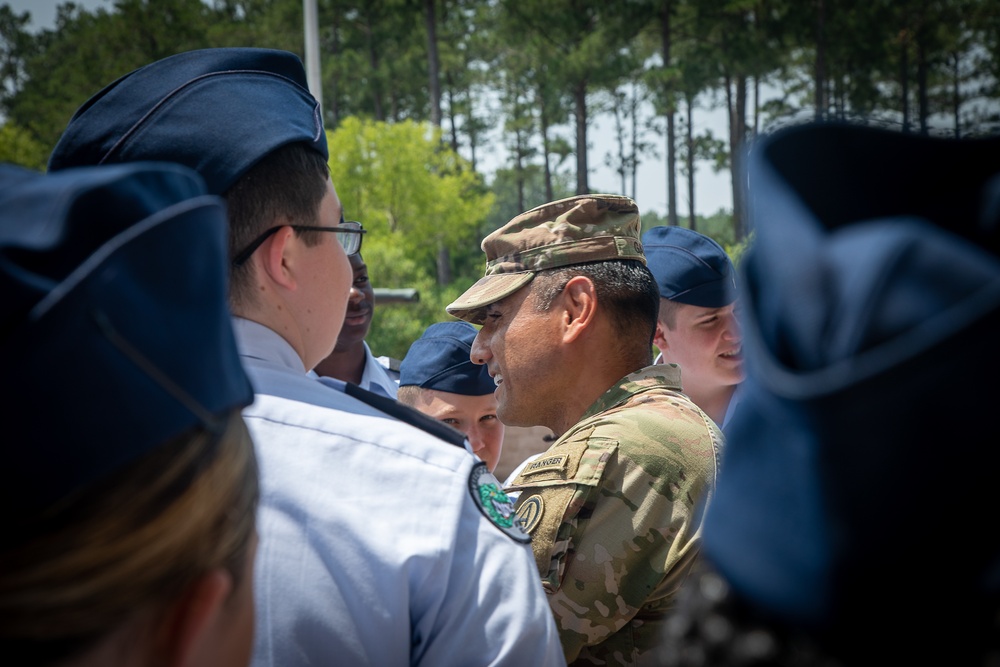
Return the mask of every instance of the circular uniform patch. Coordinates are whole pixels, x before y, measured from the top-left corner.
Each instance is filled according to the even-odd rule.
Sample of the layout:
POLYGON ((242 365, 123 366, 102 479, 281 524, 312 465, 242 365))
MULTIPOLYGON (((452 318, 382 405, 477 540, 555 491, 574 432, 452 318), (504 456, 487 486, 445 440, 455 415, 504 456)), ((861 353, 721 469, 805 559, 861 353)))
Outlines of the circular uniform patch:
POLYGON ((513 502, 503 491, 498 481, 488 470, 485 463, 480 462, 475 465, 470 473, 469 482, 469 490, 481 512, 495 525, 514 540, 523 543, 529 543, 531 538, 521 527, 520 522, 515 520, 513 502))
POLYGON ((523 501, 517 511, 516 515, 516 519, 526 533, 530 534, 538 524, 542 517, 544 506, 543 500, 541 496, 536 494, 531 496, 523 501))

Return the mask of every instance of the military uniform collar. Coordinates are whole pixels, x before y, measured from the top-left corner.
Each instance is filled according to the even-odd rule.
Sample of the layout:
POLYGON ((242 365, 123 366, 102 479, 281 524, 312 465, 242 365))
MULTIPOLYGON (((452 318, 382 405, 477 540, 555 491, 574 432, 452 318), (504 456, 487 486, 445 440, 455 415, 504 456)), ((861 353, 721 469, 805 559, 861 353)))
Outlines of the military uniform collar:
POLYGON ((581 421, 606 411, 628 400, 637 393, 650 389, 660 388, 678 392, 682 391, 680 366, 672 363, 651 365, 627 375, 613 385, 593 403, 581 417, 581 421))

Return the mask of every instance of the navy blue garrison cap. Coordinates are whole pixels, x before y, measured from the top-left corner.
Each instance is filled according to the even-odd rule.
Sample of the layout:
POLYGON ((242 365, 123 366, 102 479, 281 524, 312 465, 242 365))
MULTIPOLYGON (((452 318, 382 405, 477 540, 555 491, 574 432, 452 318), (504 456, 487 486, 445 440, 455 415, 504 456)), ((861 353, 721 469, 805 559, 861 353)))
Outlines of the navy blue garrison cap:
POLYGON ((470 357, 471 347, 477 334, 477 328, 461 320, 431 324, 411 346, 400 365, 400 386, 414 385, 424 388, 465 395, 478 396, 494 393, 496 386, 485 365, 474 364, 470 357))
POLYGON ((859 655, 874 641, 896 655, 946 647, 956 651, 983 639, 1000 601, 1000 494, 995 483, 1000 464, 996 419, 1000 329, 1000 139, 944 139, 836 124, 787 128, 760 141, 749 154, 750 222, 757 235, 741 266, 740 298, 745 307, 744 348, 748 376, 740 408, 732 422, 717 491, 706 517, 704 552, 743 597, 769 613, 835 640, 839 649, 859 655), (942 621, 962 625, 961 639, 939 627, 942 621), (906 642, 890 628, 905 628, 906 642), (928 613, 929 598, 939 613, 928 613))
POLYGON ((735 271, 731 261, 724 249, 711 238, 690 229, 673 226, 660 226, 649 229, 641 238, 648 267, 653 274, 659 287, 661 297, 681 303, 710 308, 720 308, 733 302, 736 298, 735 271))
POLYGON ((0 516, 22 516, 41 509, 109 475, 169 439, 199 425, 217 429, 223 413, 252 402, 252 390, 238 358, 227 307, 226 217, 222 200, 206 194, 204 183, 195 172, 175 164, 136 163, 127 165, 70 169, 47 176, 9 165, 0 165, 0 344, 5 365, 0 376, 0 420, 3 430, 0 481, 0 516))
POLYGON ((51 155, 48 167, 52 171, 69 167, 150 160, 178 162, 199 171, 212 194, 223 194, 262 157, 289 143, 303 142, 328 158, 328 150, 318 102, 309 93, 302 61, 291 52, 256 48, 217 48, 191 51, 164 58, 125 75, 101 90, 76 111, 51 155))

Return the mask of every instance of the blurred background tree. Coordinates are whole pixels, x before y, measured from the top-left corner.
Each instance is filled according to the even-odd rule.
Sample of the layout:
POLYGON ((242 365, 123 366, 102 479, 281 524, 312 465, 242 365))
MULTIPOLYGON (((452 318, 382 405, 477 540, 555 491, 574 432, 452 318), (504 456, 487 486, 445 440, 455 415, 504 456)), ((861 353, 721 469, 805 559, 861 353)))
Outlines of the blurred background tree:
POLYGON ((467 162, 441 140, 441 129, 429 123, 409 120, 393 123, 351 117, 345 118, 337 129, 328 133, 331 175, 343 204, 346 218, 361 221, 367 231, 363 252, 373 287, 415 287, 421 296, 418 303, 376 307, 369 343, 379 354, 400 358, 429 323, 451 319, 443 308, 481 275, 484 264, 478 246, 483 225, 493 208, 494 198, 467 162), (449 266, 441 266, 441 255, 449 257, 449 266))
MULTIPOLYGON (((639 202, 645 225, 680 224, 713 236, 737 259, 753 239, 745 218, 741 160, 758 135, 803 120, 828 119, 873 124, 906 132, 964 137, 1000 132, 1000 3, 979 0, 408 0, 317 0, 322 70, 322 103, 330 139, 334 181, 348 211, 370 230, 364 249, 375 287, 419 289, 420 302, 378 307, 372 334, 375 352, 400 357, 426 324, 448 318, 442 307, 482 274, 481 238, 520 212, 547 201, 589 191, 596 161, 609 165, 616 177, 600 187, 632 195, 644 165, 664 165, 665 214, 639 202), (695 214, 695 182, 709 170, 730 175, 733 207, 707 216, 695 214), (721 137, 698 125, 697 112, 724 113, 727 128, 721 137), (592 161, 594 120, 601 117, 612 148, 592 161), (500 152, 503 160, 487 173, 483 167, 485 154, 500 152)), ((195 48, 248 45, 289 50, 303 56, 303 0, 104 0, 96 7, 89 1, 59 3, 52 28, 29 29, 29 14, 0 1, 0 159, 40 170, 76 108, 108 83, 153 60, 195 48)))

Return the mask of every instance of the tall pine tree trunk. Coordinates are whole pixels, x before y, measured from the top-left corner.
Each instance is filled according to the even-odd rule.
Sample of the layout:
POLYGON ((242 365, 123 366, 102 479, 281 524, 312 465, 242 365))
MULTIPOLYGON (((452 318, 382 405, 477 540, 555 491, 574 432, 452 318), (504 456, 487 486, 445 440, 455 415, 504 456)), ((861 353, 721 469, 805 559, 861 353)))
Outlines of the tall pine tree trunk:
POLYGON ((923 29, 922 27, 917 33, 916 47, 917 53, 917 75, 918 97, 918 109, 920 133, 925 136, 929 133, 928 121, 929 117, 928 80, 928 67, 923 29))
POLYGON ((746 199, 743 183, 744 161, 744 154, 747 134, 746 129, 746 113, 747 81, 744 76, 737 76, 734 81, 727 73, 726 78, 727 100, 729 104, 730 130, 730 152, 734 234, 737 242, 741 241, 747 236, 746 199), (730 90, 735 85, 735 101, 730 90))
POLYGON ((525 142, 523 137, 522 130, 519 128, 515 130, 515 157, 516 161, 515 168, 517 189, 518 211, 526 211, 524 192, 525 192, 525 179, 524 158, 526 151, 525 142))
MULTIPOLYGON (((672 83, 667 83, 664 93, 666 120, 666 170, 668 203, 667 220, 669 225, 678 226, 678 217, 676 201, 677 190, 676 183, 675 117, 673 99, 672 83)), ((663 4, 660 20, 663 67, 667 69, 671 66, 672 32, 671 18, 672 8, 672 2, 666 0, 663 4)))
POLYGON ((442 118, 441 108, 440 65, 436 34, 435 0, 424 0, 428 47, 428 57, 430 108, 430 122, 436 126, 440 127, 442 118))
POLYGON ((549 126, 548 116, 543 91, 539 91, 537 98, 539 102, 539 119, 543 150, 543 160, 546 201, 550 202, 554 200, 554 195, 550 162, 550 143, 548 134, 549 126))
POLYGON ((688 194, 688 216, 690 229, 695 230, 697 226, 695 208, 695 146, 693 128, 693 108, 694 100, 692 95, 685 93, 686 109, 686 144, 687 148, 686 155, 687 186, 688 194))
POLYGON ((826 51, 825 0, 816 0, 816 53, 814 67, 814 88, 815 120, 821 120, 825 117, 828 107, 828 101, 826 97, 826 51))
POLYGON ((961 138, 960 117, 961 98, 960 87, 960 55, 956 52, 952 54, 952 66, 951 70, 952 80, 952 111, 954 126, 954 138, 961 138))
POLYGON ((442 287, 449 285, 452 281, 450 262, 450 254, 448 250, 440 240, 439 240, 436 260, 437 276, 437 284, 442 287))
POLYGON ((908 40, 905 36, 901 41, 900 70, 901 98, 902 114, 902 130, 905 134, 910 131, 909 105, 909 88, 908 71, 909 67, 908 56, 908 40))
POLYGON ((580 81, 574 87, 575 122, 576 138, 576 150, 577 178, 576 195, 589 194, 588 173, 587 136, 587 85, 585 81, 580 81))
POLYGON ((367 44, 372 85, 373 109, 375 120, 380 121, 385 121, 384 111, 382 105, 382 99, 381 86, 379 82, 379 62, 378 55, 375 43, 374 28, 370 12, 365 15, 367 35, 367 44))
MULTIPOLYGON (((327 121, 328 127, 334 128, 338 126, 340 118, 339 105, 339 80, 335 73, 331 78, 329 103, 328 112, 330 117, 327 121)), ((336 59, 340 57, 340 28, 341 12, 337 11, 334 14, 331 34, 330 51, 332 56, 336 59)))
POLYGON ((638 156, 639 152, 639 110, 640 102, 638 94, 638 86, 633 82, 632 89, 632 96, 629 108, 631 119, 631 159, 629 164, 632 187, 631 196, 633 200, 637 200, 637 176, 639 160, 638 156))
POLYGON ((450 72, 445 76, 447 85, 446 94, 448 100, 449 122, 449 128, 451 147, 454 152, 458 154, 459 145, 456 114, 455 111, 456 106, 454 101, 453 82, 450 72))

